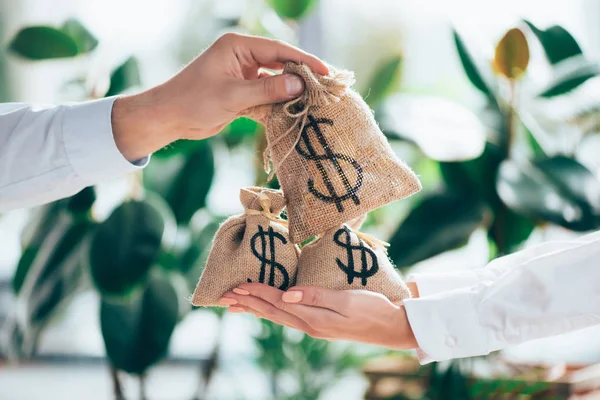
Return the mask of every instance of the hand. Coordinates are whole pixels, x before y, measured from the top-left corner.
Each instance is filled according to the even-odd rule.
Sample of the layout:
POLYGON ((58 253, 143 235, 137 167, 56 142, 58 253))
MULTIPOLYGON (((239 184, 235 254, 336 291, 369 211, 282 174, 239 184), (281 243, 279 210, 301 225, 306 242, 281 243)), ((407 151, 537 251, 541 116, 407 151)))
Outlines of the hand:
POLYGON ((220 37, 215 43, 177 74, 165 83, 142 93, 117 99, 113 108, 112 122, 115 141, 122 154, 130 161, 138 160, 178 139, 204 139, 220 132, 224 126, 240 115, 245 110, 254 106, 285 101, 299 96, 304 91, 304 83, 300 77, 293 75, 275 75, 263 69, 281 70, 285 61, 305 62, 313 71, 324 75, 328 74, 328 67, 317 58, 283 42, 269 39, 229 33, 220 37))
POLYGON ((221 304, 230 306, 229 312, 247 312, 275 323, 300 330, 316 338, 331 340, 348 340, 378 345, 393 349, 408 349, 417 347, 416 340, 408 322, 407 315, 403 306, 394 304, 381 294, 359 290, 338 291, 316 287, 294 287, 285 292, 264 284, 248 283, 240 286, 225 294, 221 300, 221 304))

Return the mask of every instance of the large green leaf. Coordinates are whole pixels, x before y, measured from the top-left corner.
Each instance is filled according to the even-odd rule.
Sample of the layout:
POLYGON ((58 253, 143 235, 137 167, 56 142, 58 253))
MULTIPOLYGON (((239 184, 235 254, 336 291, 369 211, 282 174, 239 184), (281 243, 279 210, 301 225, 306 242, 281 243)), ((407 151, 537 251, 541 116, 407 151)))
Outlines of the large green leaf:
POLYGON ((246 117, 242 117, 236 119, 226 126, 226 128, 222 131, 220 135, 225 141, 228 148, 232 148, 244 143, 249 139, 253 139, 260 129, 260 125, 255 121, 246 117))
POLYGON ((89 262, 92 278, 97 288, 103 293, 113 295, 126 295, 136 286, 143 283, 151 267, 157 259, 166 232, 173 231, 169 224, 169 217, 165 215, 163 210, 148 201, 127 201, 114 210, 108 219, 99 225, 92 239, 89 255, 89 262))
MULTIPOLYGON (((48 232, 42 245, 37 249, 29 248, 24 251, 22 259, 27 258, 29 263, 26 273, 18 289, 17 303, 19 303, 17 319, 25 337, 24 344, 26 354, 30 354, 35 347, 39 333, 57 311, 81 286, 83 274, 82 259, 84 244, 89 233, 94 226, 92 222, 84 218, 76 218, 63 211, 55 220, 53 228, 48 232)), ((22 260, 19 265, 24 265, 22 260)))
POLYGON ((586 231, 600 227, 600 182, 590 171, 574 159, 562 155, 525 164, 520 164, 510 160, 505 161, 500 168, 497 179, 497 187, 499 196, 506 205, 516 212, 533 218, 551 222, 575 231, 586 231))
POLYGON ((453 35, 458 54, 465 72, 471 83, 480 91, 491 99, 495 99, 489 87, 483 78, 475 63, 473 58, 466 47, 462 39, 455 29, 453 31, 453 35))
POLYGON ((68 212, 72 213, 78 221, 82 219, 86 222, 91 208, 96 198, 95 192, 93 187, 89 187, 69 198, 57 201, 41 207, 34 213, 32 218, 28 222, 22 234, 22 243, 23 251, 16 269, 12 282, 14 293, 18 294, 23 283, 40 248, 44 243, 50 233, 55 227, 59 220, 68 212))
POLYGON ((556 25, 551 26, 545 30, 541 30, 528 20, 524 20, 538 39, 539 40, 550 63, 554 65, 565 59, 582 54, 582 50, 574 38, 567 30, 560 26, 556 25))
POLYGON ((482 124, 477 116, 469 110, 457 104, 438 97, 402 94, 397 94, 387 99, 378 111, 380 125, 387 135, 393 137, 397 135, 402 138, 416 143, 426 156, 435 160, 442 161, 452 161, 467 160, 479 157, 483 152, 486 141, 486 129, 482 124))
POLYGON ((40 60, 57 58, 74 57, 79 53, 78 46, 75 40, 66 33, 60 30, 47 26, 34 26, 24 28, 18 32, 9 45, 10 50, 23 57, 32 60, 40 60))
POLYGON ((177 289, 170 278, 154 271, 146 285, 130 297, 118 302, 111 302, 103 297, 100 307, 100 322, 107 355, 112 365, 118 369, 134 374, 143 374, 150 367, 166 355, 171 336, 179 317, 182 305, 181 299, 183 295, 177 289))
POLYGON ((96 48, 98 44, 98 40, 77 20, 72 18, 65 21, 60 30, 65 33, 75 41, 79 54, 86 53, 92 51, 96 48))
POLYGON ((440 172, 447 188, 453 191, 461 191, 474 194, 481 197, 494 207, 500 202, 496 193, 495 181, 497 172, 501 162, 505 159, 506 154, 498 145, 487 142, 483 154, 476 159, 459 162, 440 162, 440 172))
POLYGON ((583 68, 565 76, 561 77, 553 82, 538 95, 547 98, 558 96, 570 92, 592 78, 598 76, 600 71, 596 65, 587 68, 583 68))
POLYGON ((317 2, 317 0, 269 0, 269 3, 278 15, 283 18, 296 20, 301 18, 307 15, 307 14, 317 2))
POLYGON ((132 87, 141 85, 141 81, 139 69, 139 64, 137 58, 130 56, 125 62, 115 69, 110 78, 110 85, 105 97, 113 96, 121 93, 132 87))
POLYGON ((494 240, 500 255, 510 254, 521 249, 522 244, 529 238, 535 227, 535 223, 530 219, 514 212, 503 204, 494 210, 495 217, 494 224, 490 227, 489 234, 494 240))
POLYGON ((475 195, 464 193, 447 193, 433 194, 425 198, 411 210, 409 214, 392 237, 390 241, 389 256, 398 268, 404 268, 449 250, 457 248, 465 244, 473 232, 484 224, 487 212, 485 204, 475 195))
POLYGON ((197 149, 187 157, 181 154, 164 160, 153 160, 144 173, 144 183, 146 187, 158 193, 165 198, 174 213, 176 220, 179 224, 186 224, 197 210, 205 206, 208 193, 212 184, 215 166, 212 147, 209 141, 197 141, 197 149))
POLYGON ((402 56, 398 55, 395 55, 383 62, 375 71, 365 94, 364 95, 365 100, 372 108, 376 106, 398 86, 400 72, 402 64, 402 56))

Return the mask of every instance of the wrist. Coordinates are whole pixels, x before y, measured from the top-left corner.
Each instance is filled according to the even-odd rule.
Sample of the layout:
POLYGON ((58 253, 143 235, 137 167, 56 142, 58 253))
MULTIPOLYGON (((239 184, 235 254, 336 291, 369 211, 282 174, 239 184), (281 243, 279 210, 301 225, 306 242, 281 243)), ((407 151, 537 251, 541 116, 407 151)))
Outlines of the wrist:
POLYGON ((114 103, 111 118, 114 139, 118 149, 127 160, 131 162, 141 159, 162 148, 178 139, 177 134, 178 130, 173 125, 174 118, 171 118, 166 106, 160 103, 156 88, 141 93, 117 98, 114 103))
POLYGON ((399 306, 398 315, 398 322, 396 325, 394 334, 398 339, 398 348, 406 350, 407 349, 413 349, 419 347, 409 322, 407 314, 404 305, 399 306))

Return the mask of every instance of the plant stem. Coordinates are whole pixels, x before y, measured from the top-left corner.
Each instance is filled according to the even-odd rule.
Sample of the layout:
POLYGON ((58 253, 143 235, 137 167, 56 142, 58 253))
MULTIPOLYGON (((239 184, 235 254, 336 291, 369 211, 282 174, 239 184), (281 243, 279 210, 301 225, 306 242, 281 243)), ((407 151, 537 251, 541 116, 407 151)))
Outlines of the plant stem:
POLYGON ((125 398, 123 394, 122 387, 118 374, 118 370, 112 365, 109 365, 110 373, 111 378, 113 383, 113 390, 115 398, 115 400, 125 400, 125 398))
MULTIPOLYGON (((511 155, 515 140, 517 123, 516 114, 517 97, 516 95, 517 89, 516 84, 516 80, 510 78, 509 83, 509 97, 505 115, 506 121, 505 125, 506 133, 506 138, 503 157, 508 159, 511 155)), ((502 256, 506 254, 508 249, 507 248, 505 239, 506 233, 506 226, 505 222, 507 211, 506 206, 500 201, 496 210, 493 237, 496 243, 498 252, 497 256, 502 256)))
POLYGON ((138 376, 139 384, 139 396, 140 400, 147 400, 146 389, 146 374, 141 374, 138 376))
POLYGON ((208 398, 208 390, 211 379, 218 368, 218 360, 221 344, 220 338, 222 337, 221 333, 223 322, 223 314, 217 314, 218 318, 217 327, 217 340, 211 352, 211 354, 207 362, 200 365, 200 383, 199 383, 196 395, 192 400, 203 400, 208 398))

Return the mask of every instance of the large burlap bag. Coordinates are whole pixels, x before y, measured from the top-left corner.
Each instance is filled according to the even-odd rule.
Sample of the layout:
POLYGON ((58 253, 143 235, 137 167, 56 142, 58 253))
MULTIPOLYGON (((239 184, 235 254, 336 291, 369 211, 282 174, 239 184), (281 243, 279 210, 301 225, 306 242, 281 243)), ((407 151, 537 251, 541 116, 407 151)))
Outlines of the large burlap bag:
POLYGON ((260 114, 266 114, 266 131, 268 145, 265 153, 267 170, 269 153, 278 178, 287 200, 290 237, 293 243, 298 243, 386 204, 409 196, 420 190, 420 182, 411 169, 396 156, 375 121, 372 112, 360 95, 349 88, 353 83, 353 74, 347 71, 337 71, 332 68, 329 76, 315 75, 307 66, 289 62, 285 66, 284 73, 298 74, 305 82, 305 90, 302 96, 289 102, 249 110, 248 115, 259 120, 265 120, 260 114))
POLYGON ((321 236, 302 248, 297 270, 297 286, 318 286, 338 290, 362 289, 380 293, 388 297, 391 301, 396 302, 410 297, 410 291, 390 262, 385 250, 384 243, 375 239, 356 230, 363 220, 356 220, 347 224, 343 224, 327 231, 321 236))
POLYGON ((222 306, 217 302, 224 294, 242 283, 251 282, 260 282, 284 290, 294 284, 299 251, 298 247, 289 241, 286 222, 278 217, 286 204, 281 191, 264 188, 251 187, 240 190, 240 200, 245 210, 243 214, 233 216, 227 219, 216 233, 205 267, 192 297, 192 303, 196 306, 222 306))

